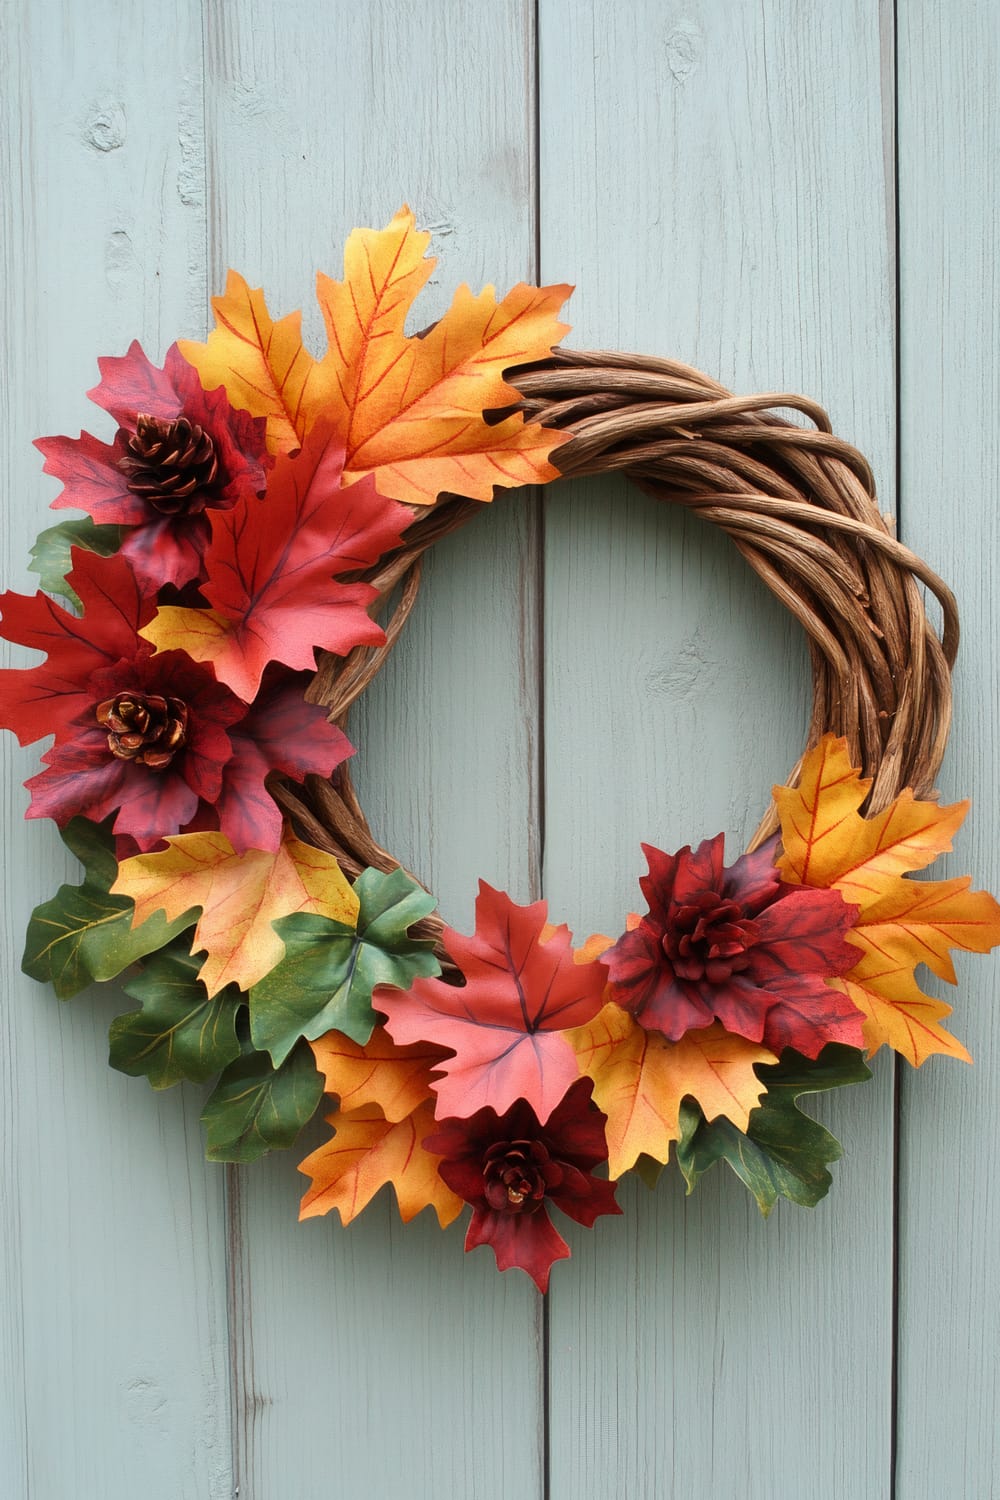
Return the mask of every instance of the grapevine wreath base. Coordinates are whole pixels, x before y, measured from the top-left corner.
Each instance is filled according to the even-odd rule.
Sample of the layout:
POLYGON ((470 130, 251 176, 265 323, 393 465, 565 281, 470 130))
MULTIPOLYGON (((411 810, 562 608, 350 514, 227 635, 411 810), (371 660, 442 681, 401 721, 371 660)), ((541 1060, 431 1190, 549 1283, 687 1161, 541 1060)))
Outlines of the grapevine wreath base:
POLYGON ((969 1056, 941 1024, 950 1008, 920 990, 918 965, 953 983, 952 948, 985 952, 1000 940, 1000 906, 966 879, 911 880, 950 845, 968 805, 940 806, 932 791, 947 739, 958 620, 950 591, 882 520, 868 466, 813 402, 783 394, 742 398, 674 360, 558 350, 565 287, 459 293, 439 323, 411 338, 403 324, 434 263, 407 209, 384 230, 351 233, 342 282, 316 281, 330 347, 317 359, 302 346, 298 314, 273 321, 261 294, 232 272, 207 343, 173 345, 157 369, 135 343, 124 357, 103 359, 92 399, 111 416, 107 437, 40 439, 46 470, 64 484, 53 504, 85 513, 42 532, 32 556, 45 592, 3 596, 1 634, 47 659, 0 673, 0 721, 26 744, 52 734, 26 815, 54 817, 86 873, 34 912, 23 967, 63 997, 121 974, 136 1006, 111 1024, 110 1063, 156 1086, 213 1082, 203 1113, 210 1159, 243 1162, 291 1144, 319 1108, 332 1131, 304 1162, 303 1217, 337 1210, 346 1224, 389 1182, 405 1221, 429 1205, 446 1226, 471 1205, 465 1246, 491 1245, 500 1268, 521 1267, 546 1291, 552 1262, 570 1254, 548 1211, 588 1225, 617 1208, 615 1180, 632 1169, 652 1183, 673 1150, 690 1189, 716 1161, 728 1162, 768 1214, 779 1196, 812 1206, 826 1193, 839 1144, 797 1105, 800 1096, 869 1078, 866 1058, 887 1044, 917 1066, 930 1055, 969 1056), (417 596, 423 553, 505 489, 612 471, 721 527, 809 637, 814 699, 804 754, 742 855, 726 854, 722 833, 672 853, 645 845, 644 912, 574 951, 568 929, 482 883, 471 937, 445 927, 429 894, 372 835, 348 774, 347 716, 398 640, 417 596), (940 636, 924 611, 924 589, 940 603, 940 636))

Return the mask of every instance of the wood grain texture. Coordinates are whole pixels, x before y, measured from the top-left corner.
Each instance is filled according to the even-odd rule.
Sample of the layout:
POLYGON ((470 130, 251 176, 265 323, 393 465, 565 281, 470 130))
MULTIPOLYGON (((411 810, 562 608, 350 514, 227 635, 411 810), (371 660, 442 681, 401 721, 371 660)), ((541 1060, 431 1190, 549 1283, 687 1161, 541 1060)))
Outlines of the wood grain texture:
MULTIPOLYGON (((879 14, 863 3, 821 9, 773 0, 747 8, 708 0, 684 8, 543 0, 540 13, 541 273, 578 282, 574 343, 673 355, 703 367, 738 390, 803 389, 831 407, 837 429, 869 452, 890 504, 894 430, 892 309, 879 14)), ((733 1177, 706 1181, 688 1202, 676 1181, 625 1191, 628 1219, 574 1239, 574 1264, 554 1277, 551 1297, 550 1458, 552 1500, 583 1494, 707 1500, 735 1494, 757 1500, 866 1500, 889 1495, 892 1301, 892 1077, 885 1067, 877 1084, 833 1102, 830 1115, 847 1148, 832 1198, 812 1215, 782 1203, 766 1226, 733 1177)), ((545 891, 555 915, 580 931, 620 931, 624 913, 639 904, 640 838, 669 850, 726 828, 735 855, 803 744, 807 658, 793 627, 722 539, 696 520, 606 484, 545 494, 545 891)))
MULTIPOLYGON (((531 199, 533 42, 530 5, 505 2, 471 11, 460 3, 275 4, 256 1, 212 10, 208 63, 213 285, 230 263, 266 289, 275 311, 306 305, 306 327, 317 338, 320 321, 310 306, 315 268, 340 276, 340 246, 353 224, 382 225, 408 199, 422 226, 433 230, 440 263, 412 322, 414 332, 441 313, 460 281, 513 283, 534 273, 531 199)), ((526 1277, 498 1277, 487 1252, 465 1259, 460 1231, 442 1238, 434 1220, 400 1228, 393 1203, 379 1202, 347 1231, 335 1219, 297 1225, 297 1200, 305 1184, 293 1168, 310 1143, 241 1175, 233 1221, 237 1476, 242 1500, 267 1500, 290 1489, 305 1500, 328 1495, 529 1497, 541 1494, 542 1432, 540 1304, 526 1277)), ((479 874, 528 897, 537 881, 535 530, 529 497, 498 505, 436 551, 427 567, 422 595, 396 654, 349 727, 358 748, 357 786, 376 833, 429 882, 450 922, 468 925, 479 874)))
MULTIPOLYGON (((996 248, 1000 227, 995 185, 1000 129, 996 82, 1000 62, 1000 11, 976 0, 944 9, 920 1, 900 7, 899 60, 901 428, 902 535, 958 588, 964 637, 956 674, 955 726, 940 780, 944 798, 972 797, 973 810, 946 865, 949 875, 974 871, 974 885, 1000 891, 996 828, 1000 774, 997 666, 1000 647, 996 578, 1000 562, 997 328, 1000 309, 996 248), (969 403, 969 418, 956 417, 958 403, 969 403)), ((958 991, 944 985, 936 992, 955 1006, 954 1029, 973 1054, 975 1066, 930 1065, 915 1076, 905 1069, 902 1086, 898 1498, 910 1500, 941 1493, 987 1497, 1000 1495, 1000 1299, 1000 1208, 992 1183, 1000 1105, 1000 1046, 997 1033, 998 964, 996 958, 958 963, 958 991)))
MULTIPOLYGON (((19 783, 37 767, 38 748, 12 753, 4 735, 2 780, 4 841, 2 1042, 3 1274, 0 1278, 0 1490, 12 1500, 141 1495, 151 1500, 219 1500, 230 1492, 222 1174, 202 1161, 197 1096, 160 1095, 107 1069, 107 1024, 124 999, 112 989, 61 1006, 47 990, 16 972, 31 908, 78 871, 49 824, 22 822, 27 799, 19 783)), ((99 0, 91 6, 5 4, 2 88, 5 215, 2 238, 3 576, 6 584, 30 593, 38 581, 25 570, 29 547, 55 490, 30 442, 40 432, 78 431, 84 423, 108 435, 108 420, 86 401, 99 353, 120 354, 136 335, 155 357, 173 333, 203 326, 205 224, 201 124, 201 37, 198 7, 185 1, 133 12, 123 31, 121 7, 99 0)))

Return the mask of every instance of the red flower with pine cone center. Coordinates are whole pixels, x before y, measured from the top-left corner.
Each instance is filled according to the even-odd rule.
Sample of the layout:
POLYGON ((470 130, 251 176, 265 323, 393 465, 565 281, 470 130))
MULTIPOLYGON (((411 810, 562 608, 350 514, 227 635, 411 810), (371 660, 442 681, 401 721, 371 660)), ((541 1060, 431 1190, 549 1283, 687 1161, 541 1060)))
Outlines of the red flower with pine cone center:
POLYGON ((122 692, 98 705, 96 712, 97 722, 108 730, 108 749, 116 758, 144 765, 154 771, 164 770, 187 741, 188 706, 181 699, 137 692, 122 692))
POLYGON ((183 416, 171 421, 141 413, 137 416, 135 433, 120 427, 117 439, 125 444, 126 451, 118 461, 118 467, 126 476, 128 490, 141 499, 156 512, 165 516, 198 515, 207 507, 223 501, 222 486, 218 484, 219 462, 212 436, 202 427, 183 416))
POLYGON ((859 951, 844 939, 858 915, 836 890, 815 890, 783 885, 773 862, 774 841, 728 868, 723 864, 723 835, 692 848, 687 846, 671 856, 644 844, 650 874, 640 881, 650 911, 602 957, 609 968, 609 997, 631 1013, 646 1030, 661 1032, 670 1041, 718 1021, 730 1032, 764 1044, 778 1054, 788 1046, 813 1059, 828 1041, 861 1047, 861 1014, 847 996, 828 984, 855 966, 859 951))
POLYGON ((569 1088, 543 1126, 527 1101, 519 1098, 502 1116, 488 1106, 465 1118, 447 1118, 422 1144, 430 1153, 442 1157, 437 1170, 448 1186, 474 1208, 465 1243, 466 1251, 486 1243, 493 1249, 500 1271, 517 1266, 532 1276, 541 1291, 546 1291, 552 1262, 570 1255, 569 1247, 548 1218, 548 1209, 554 1206, 583 1226, 591 1227, 600 1215, 621 1213, 614 1197, 616 1184, 592 1175, 591 1168, 607 1160, 606 1116, 593 1105, 591 1079, 580 1078, 569 1088))
POLYGON ((531 1213, 539 1208, 549 1190, 558 1187, 563 1181, 564 1167, 553 1159, 546 1145, 537 1139, 496 1143, 487 1150, 483 1165, 484 1193, 489 1206, 500 1213, 531 1213))
POLYGON ((147 594, 168 583, 180 587, 204 576, 203 558, 211 536, 208 512, 227 511, 262 496, 272 461, 266 450, 265 422, 231 406, 223 388, 205 392, 197 373, 172 345, 161 369, 152 365, 135 342, 124 357, 100 359, 102 381, 88 395, 114 418, 118 428, 112 444, 85 432, 77 439, 56 435, 35 442, 46 458, 45 471, 63 480, 64 488, 52 507, 84 509, 97 524, 128 528, 120 546, 147 594))

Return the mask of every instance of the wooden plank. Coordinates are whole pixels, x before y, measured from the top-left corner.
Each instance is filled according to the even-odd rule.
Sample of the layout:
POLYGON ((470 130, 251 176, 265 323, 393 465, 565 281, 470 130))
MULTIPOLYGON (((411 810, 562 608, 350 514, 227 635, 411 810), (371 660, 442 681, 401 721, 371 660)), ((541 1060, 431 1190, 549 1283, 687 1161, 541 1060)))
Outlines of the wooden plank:
MULTIPOLYGON (((945 868, 950 875, 974 871, 974 886, 1000 891, 997 827, 1000 721, 996 687, 998 612, 995 578, 1000 559, 996 490, 1000 455, 996 416, 1000 408, 995 335, 1000 309, 995 249, 1000 228, 995 183, 1000 134, 996 81, 1000 64, 1000 13, 994 5, 969 1, 944 8, 919 0, 899 8, 901 535, 957 589, 964 638, 956 676, 955 726, 940 782, 943 798, 972 797, 973 811, 945 868)), ((1000 1493, 1000 1391, 996 1353, 1000 1338, 1000 1206, 991 1182, 1000 1109, 1000 1046, 996 1022, 997 960, 958 961, 958 991, 942 985, 937 992, 955 1006, 954 1029, 974 1055, 974 1069, 935 1060, 915 1076, 904 1070, 902 1094, 898 1436, 898 1498, 914 1500, 944 1492, 987 1497, 1000 1493)))
MULTIPOLYGON (((574 344, 674 355, 704 368, 737 390, 805 390, 830 407, 837 430, 870 454, 890 505, 894 446, 890 182, 886 180, 879 15, 870 3, 820 8, 773 0, 751 7, 706 0, 684 7, 543 0, 540 9, 541 275, 576 281, 574 344)), ((622 1193, 628 1219, 574 1235, 574 1263, 557 1268, 551 1300, 551 1495, 740 1496, 750 1500, 865 1500, 890 1494, 892 1283, 892 1076, 884 1065, 878 1084, 833 1101, 827 1115, 847 1148, 831 1199, 812 1214, 782 1203, 766 1226, 734 1177, 708 1179, 688 1202, 673 1171, 654 1196, 634 1184, 622 1193)), ((669 850, 726 829, 735 853, 804 742, 807 663, 797 632, 718 534, 611 484, 591 482, 545 496, 545 891, 554 917, 580 932, 621 930, 624 913, 639 904, 640 838, 669 850)))
MULTIPOLYGON (((470 10, 458 1, 279 6, 250 0, 240 7, 215 8, 209 42, 213 279, 217 287, 229 262, 266 288, 275 310, 310 304, 315 268, 340 275, 340 245, 353 224, 384 224, 404 200, 435 235, 441 261, 413 329, 440 313, 459 281, 511 283, 533 273, 531 6, 516 0, 470 10)), ((433 1219, 402 1229, 390 1204, 377 1204, 346 1232, 336 1220, 296 1224, 298 1152, 241 1174, 233 1214, 238 1247, 233 1295, 243 1337, 236 1351, 239 1494, 261 1500, 293 1488, 297 1494, 528 1496, 541 1494, 540 1304, 526 1278, 498 1278, 486 1251, 466 1261, 459 1229, 442 1238, 433 1219)), ((468 924, 479 874, 528 897, 535 882, 536 559, 531 508, 523 496, 486 514, 430 558, 419 606, 392 661, 350 726, 359 752, 357 784, 377 834, 428 880, 450 921, 468 924)), ((318 337, 319 318, 309 310, 305 326, 318 337)))
MULTIPOLYGON (((160 1095, 107 1069, 107 1024, 124 999, 103 991, 61 1008, 50 992, 15 973, 30 910, 78 871, 49 824, 21 820, 28 799, 19 783, 37 768, 37 749, 13 753, 4 735, 2 775, 6 882, 0 902, 4 927, 0 1050, 4 1060, 1 1322, 0 1469, 4 1494, 42 1500, 71 1495, 197 1500, 230 1494, 222 1173, 202 1163, 197 1096, 160 1095)), ((5 5, 2 102, 3 181, 9 207, 0 241, 3 372, 3 576, 5 584, 31 593, 38 580, 26 570, 28 549, 57 486, 41 476, 32 436, 88 427, 110 436, 109 421, 84 399, 101 353, 121 354, 134 336, 155 356, 176 332, 198 332, 203 322, 205 220, 201 123, 199 6, 185 1, 126 11, 107 0, 87 5, 5 5)))

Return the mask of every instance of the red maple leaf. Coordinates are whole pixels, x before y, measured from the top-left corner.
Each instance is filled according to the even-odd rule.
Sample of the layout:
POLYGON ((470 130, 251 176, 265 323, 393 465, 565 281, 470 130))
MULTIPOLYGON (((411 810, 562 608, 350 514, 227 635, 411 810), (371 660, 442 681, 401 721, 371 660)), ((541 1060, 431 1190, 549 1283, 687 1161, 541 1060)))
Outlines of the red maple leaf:
POLYGON ((547 905, 544 900, 522 908, 508 897, 481 881, 476 906, 476 931, 470 938, 446 928, 443 946, 466 978, 462 987, 431 979, 419 979, 405 992, 385 987, 376 990, 372 1001, 388 1018, 386 1026, 396 1043, 429 1042, 456 1054, 436 1065, 445 1075, 431 1084, 438 1094, 437 1114, 466 1117, 487 1106, 503 1112, 519 1098, 527 1102, 544 1124, 579 1073, 574 1052, 560 1032, 589 1021, 601 1007, 607 971, 601 962, 576 962, 566 926, 551 929, 543 942, 547 905))
POLYGON ((325 778, 355 750, 341 729, 328 721, 325 707, 305 701, 304 694, 312 678, 307 674, 290 674, 273 666, 266 671, 259 694, 242 719, 228 729, 233 755, 223 768, 222 789, 216 803, 219 825, 239 854, 250 848, 276 850, 281 842, 282 814, 265 787, 265 777, 274 770, 301 782, 310 772, 325 778))
POLYGON ((761 1043, 777 1053, 788 1046, 813 1059, 829 1041, 861 1047, 861 1014, 849 999, 826 982, 845 973, 857 960, 857 950, 844 940, 857 917, 857 908, 844 902, 839 892, 783 885, 772 860, 774 842, 725 868, 722 833, 692 849, 687 845, 673 856, 643 844, 650 873, 639 882, 650 906, 648 914, 604 955, 610 975, 609 997, 634 1016, 645 1029, 659 1031, 671 1042, 718 1019, 728 1032, 761 1043))
POLYGON ((129 565, 121 555, 106 558, 75 548, 69 581, 84 607, 79 618, 41 592, 29 597, 8 592, 0 597, 0 634, 9 641, 47 653, 47 661, 32 667, 7 669, 0 672, 0 726, 14 731, 22 745, 51 734, 64 737, 72 721, 96 701, 88 685, 93 674, 138 653, 149 654, 137 635, 139 627, 151 618, 155 604, 144 596, 129 565))
POLYGON ((264 500, 250 499, 226 512, 214 511, 209 518, 213 536, 203 559, 207 578, 202 590, 212 609, 163 608, 143 633, 160 650, 181 648, 198 661, 211 662, 217 677, 247 702, 254 699, 265 667, 274 660, 298 670, 315 668, 315 647, 345 654, 358 644, 381 644, 385 632, 365 613, 376 592, 367 582, 339 582, 339 575, 367 567, 400 542, 403 530, 413 521, 413 511, 378 494, 371 479, 342 488, 344 447, 330 429, 318 424, 295 457, 278 458, 264 500))
POLYGON ((110 412, 121 425, 110 445, 85 432, 78 439, 56 436, 38 439, 35 444, 46 457, 44 470, 63 481, 64 487, 52 508, 73 507, 89 513, 97 523, 132 527, 121 546, 137 577, 151 592, 168 582, 181 585, 199 576, 202 554, 210 536, 207 511, 231 509, 242 498, 261 493, 265 486, 266 449, 263 420, 231 407, 224 390, 205 392, 195 371, 172 345, 161 370, 152 365, 135 341, 125 357, 99 360, 103 381, 89 393, 90 398, 110 412), (177 462, 177 452, 193 448, 197 462, 177 462))

